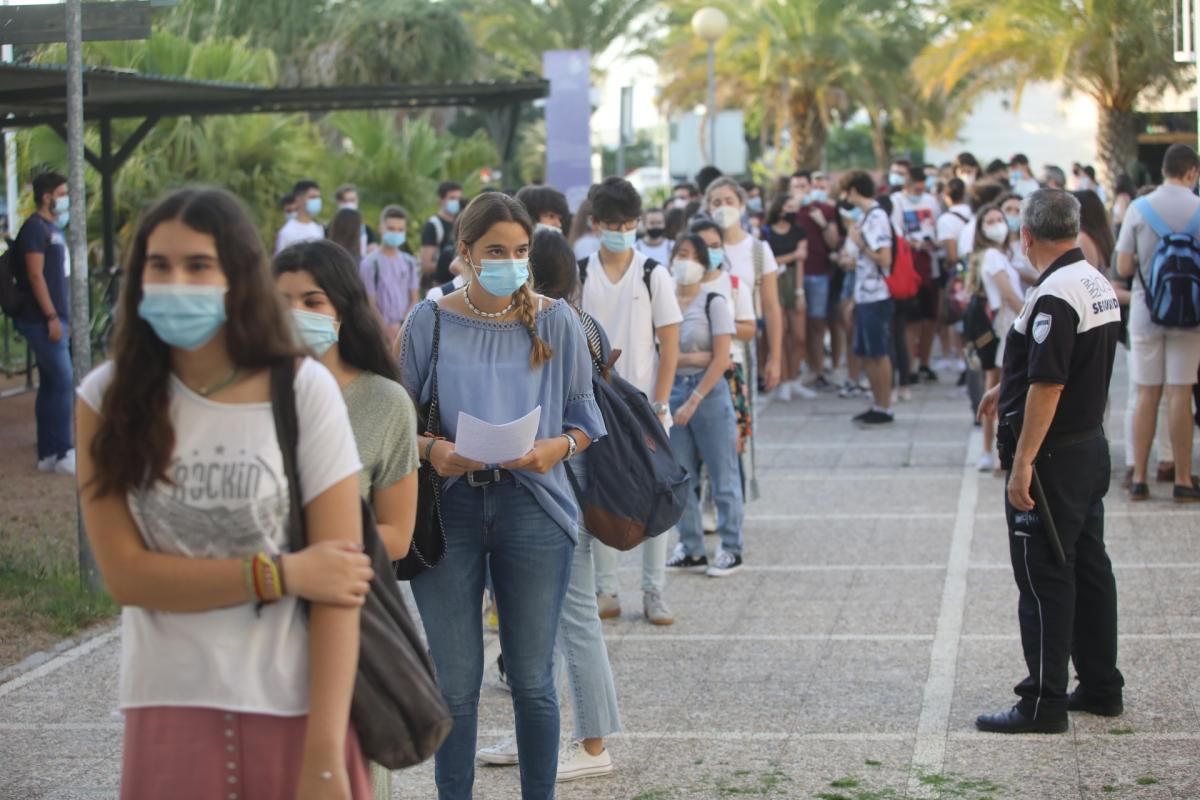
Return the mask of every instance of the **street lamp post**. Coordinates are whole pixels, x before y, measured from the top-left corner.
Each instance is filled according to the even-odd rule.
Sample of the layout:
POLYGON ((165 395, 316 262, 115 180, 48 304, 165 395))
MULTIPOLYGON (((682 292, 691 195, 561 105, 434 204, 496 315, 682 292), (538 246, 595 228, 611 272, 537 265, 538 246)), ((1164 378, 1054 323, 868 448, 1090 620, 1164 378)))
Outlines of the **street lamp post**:
POLYGON ((716 128, 717 114, 715 76, 715 44, 724 35, 728 28, 728 19, 721 10, 713 7, 703 7, 692 16, 692 27, 696 35, 707 43, 708 99, 707 109, 709 117, 709 165, 716 165, 716 128))

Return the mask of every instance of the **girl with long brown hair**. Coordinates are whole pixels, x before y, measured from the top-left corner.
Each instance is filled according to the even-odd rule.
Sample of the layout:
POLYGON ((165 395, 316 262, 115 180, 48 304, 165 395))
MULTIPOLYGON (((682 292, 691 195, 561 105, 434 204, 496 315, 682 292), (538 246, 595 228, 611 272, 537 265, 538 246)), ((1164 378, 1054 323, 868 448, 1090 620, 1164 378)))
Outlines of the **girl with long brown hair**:
POLYGON ((415 307, 402 330, 401 379, 419 407, 426 407, 436 389, 442 438, 419 436, 419 453, 444 478, 441 511, 447 546, 443 560, 411 581, 454 730, 436 755, 436 782, 441 800, 466 800, 472 796, 480 687, 483 673, 482 606, 485 566, 489 568, 500 614, 500 638, 513 699, 523 799, 553 799, 558 760, 559 713, 552 668, 554 645, 581 516, 562 464, 606 432, 591 390, 592 368, 583 331, 576 314, 564 300, 552 301, 535 293, 529 283, 528 262, 533 225, 521 203, 493 191, 475 198, 457 220, 457 250, 469 282, 462 289, 415 307), (480 464, 457 454, 455 443, 460 411, 495 425, 524 417, 541 406, 535 444, 527 454, 505 464, 480 464))
POLYGON ((78 390, 79 478, 83 519, 106 586, 123 610, 120 703, 126 715, 121 797, 127 800, 162 797, 369 798, 367 770, 348 716, 358 653, 359 611, 372 573, 360 544, 359 460, 346 410, 335 379, 313 359, 302 359, 257 233, 244 206, 222 189, 190 188, 171 193, 144 214, 130 250, 112 359, 91 372, 78 390), (298 362, 294 383, 300 438, 297 457, 309 544, 302 552, 287 552, 288 484, 272 418, 269 367, 283 360, 298 362), (298 598, 310 600, 307 622, 298 598))

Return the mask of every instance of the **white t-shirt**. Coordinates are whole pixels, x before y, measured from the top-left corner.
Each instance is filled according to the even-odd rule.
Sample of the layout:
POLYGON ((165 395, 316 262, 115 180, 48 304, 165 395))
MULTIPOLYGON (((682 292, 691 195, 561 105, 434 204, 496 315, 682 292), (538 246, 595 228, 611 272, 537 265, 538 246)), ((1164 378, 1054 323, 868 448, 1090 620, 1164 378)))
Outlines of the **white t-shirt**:
MULTIPOLYGON (((856 303, 861 304, 883 301, 892 297, 884 279, 884 274, 879 265, 866 253, 858 251, 857 258, 854 296, 856 303)), ((890 217, 877 204, 865 213, 861 225, 863 239, 874 253, 883 248, 891 248, 893 231, 890 217)))
MULTIPOLYGON (((734 278, 726 270, 722 269, 718 278, 711 282, 702 284, 702 291, 707 293, 716 292, 721 294, 732 309, 735 323, 756 321, 753 300, 749 287, 742 280, 737 280, 737 288, 733 286, 734 278)), ((731 357, 734 363, 744 365, 746 348, 744 343, 734 339, 731 343, 731 357)))
POLYGON ((902 231, 911 244, 919 244, 925 237, 937 242, 936 222, 940 211, 939 202, 930 194, 924 193, 914 202, 904 191, 891 195, 893 205, 892 222, 897 231, 902 231))
MULTIPOLYGON (((150 551, 195 558, 240 558, 260 552, 286 553, 289 493, 270 403, 228 404, 211 401, 194 392, 172 374, 169 412, 176 439, 168 473, 174 484, 160 482, 150 489, 129 492, 126 502, 144 543, 150 551)), ((122 650, 119 689, 120 707, 185 706, 287 716, 305 715, 309 706, 307 621, 293 596, 256 611, 253 603, 195 613, 178 613, 125 606, 122 613, 122 650)), ((344 400, 335 378, 318 362, 306 358, 297 372, 294 386, 300 435, 297 456, 305 505, 336 483, 362 470, 344 400)), ((78 389, 79 396, 98 414, 114 375, 114 364, 108 361, 89 373, 78 389)))
POLYGON ((1019 273, 1005 253, 994 247, 989 247, 984 251, 981 266, 982 279, 991 311, 1000 311, 1004 305, 1003 297, 996 276, 1002 274, 1006 276, 1011 290, 1020 298, 1023 294, 1021 281, 1019 273))
POLYGON ((1031 178, 1023 178, 1012 183, 1012 192, 1022 198, 1026 197, 1039 189, 1040 185, 1037 181, 1031 178))
POLYGON ((977 225, 977 217, 973 215, 964 226, 958 237, 958 252, 963 259, 974 251, 974 243, 977 225))
POLYGON ((672 247, 672 242, 664 238, 664 240, 656 245, 647 244, 644 239, 637 240, 635 244, 635 248, 644 255, 664 265, 669 264, 672 247))
POLYGON ((297 243, 325 238, 325 231, 322 225, 314 221, 302 222, 297 219, 293 219, 286 222, 277 235, 275 252, 278 253, 287 247, 297 243))
MULTIPOLYGON (((972 216, 969 206, 965 204, 957 204, 950 208, 937 219, 936 240, 940 243, 950 240, 958 241, 960 235, 972 216)), ((966 254, 960 251, 958 256, 962 257, 966 254)))
MULTIPOLYGON (((424 299, 437 301, 443 297, 444 293, 442 289, 443 283, 429 289, 424 299)), ((455 290, 461 289, 465 285, 466 281, 465 275, 460 274, 454 276, 451 282, 455 290)))
POLYGON ((623 351, 616 366, 620 374, 653 401, 659 360, 656 344, 656 329, 682 322, 682 313, 676 298, 674 281, 666 267, 660 264, 651 273, 652 292, 649 297, 642 273, 646 257, 635 250, 629 267, 617 283, 610 281, 596 253, 588 261, 586 280, 583 285, 581 307, 603 327, 613 348, 623 351))
POLYGON ((762 276, 779 271, 778 264, 769 245, 753 236, 748 235, 736 244, 724 243, 725 261, 730 272, 746 284, 755 300, 756 309, 758 305, 758 284, 755 273, 753 248, 760 247, 762 252, 762 276))

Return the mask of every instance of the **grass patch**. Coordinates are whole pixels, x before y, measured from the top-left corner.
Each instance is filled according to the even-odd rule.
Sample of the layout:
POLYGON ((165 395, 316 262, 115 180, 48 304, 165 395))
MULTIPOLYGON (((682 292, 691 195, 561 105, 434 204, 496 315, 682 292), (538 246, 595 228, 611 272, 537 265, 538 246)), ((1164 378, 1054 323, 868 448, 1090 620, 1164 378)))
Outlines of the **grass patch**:
POLYGON ((851 789, 856 788, 861 784, 856 778, 847 777, 834 780, 830 784, 831 787, 836 788, 847 788, 851 789))
POLYGON ((732 773, 737 782, 728 782, 718 778, 715 782, 718 796, 723 797, 754 796, 764 797, 769 796, 777 796, 783 784, 790 782, 791 778, 777 768, 772 767, 765 771, 756 773, 746 770, 738 770, 732 773))
POLYGON ((1112 728, 1108 730, 1109 735, 1120 736, 1133 735, 1135 732, 1133 728, 1127 727, 1121 728, 1112 728))
POLYGON ((1159 780, 1152 776, 1149 775, 1140 777, 1135 780, 1135 783, 1140 786, 1149 786, 1158 784, 1159 780))
POLYGON ((105 592, 91 593, 80 582, 75 566, 56 561, 47 563, 30 558, 0 553, 0 599, 25 621, 26 625, 45 629, 60 637, 68 637, 93 624, 111 617, 119 611, 118 607, 105 592))
POLYGON ((1115 786, 1110 784, 1102 786, 1102 792, 1107 793, 1115 793, 1119 788, 1115 786))
POLYGON ((863 762, 866 766, 877 767, 882 766, 882 762, 877 760, 871 759, 867 759, 863 762))
POLYGON ((642 792, 635 796, 632 800, 668 800, 670 794, 668 790, 662 789, 653 789, 642 792))

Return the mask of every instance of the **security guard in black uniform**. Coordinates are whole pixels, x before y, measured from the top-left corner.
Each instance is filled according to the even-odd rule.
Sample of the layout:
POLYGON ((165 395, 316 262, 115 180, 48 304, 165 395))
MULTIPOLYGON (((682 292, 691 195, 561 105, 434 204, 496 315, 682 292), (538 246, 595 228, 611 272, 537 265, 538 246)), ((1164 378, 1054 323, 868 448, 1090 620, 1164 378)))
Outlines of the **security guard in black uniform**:
POLYGON ((1010 710, 978 717, 979 730, 1006 733, 1056 733, 1068 730, 1068 709, 1112 716, 1121 714, 1123 678, 1117 667, 1117 601, 1115 580, 1105 546, 1103 500, 1110 482, 1110 450, 1102 428, 1120 324, 1119 302, 1108 280, 1088 263, 1075 243, 1079 232, 1079 202, 1062 190, 1040 190, 1024 200, 1020 236, 1025 252, 1040 276, 1006 341, 1001 385, 983 398, 979 415, 999 416, 997 449, 1008 475, 1005 503, 1012 565, 1019 592, 1019 624, 1029 676, 1014 688, 1021 700, 1010 710), (1068 696, 1069 668, 1073 659, 1079 686, 1068 696))

